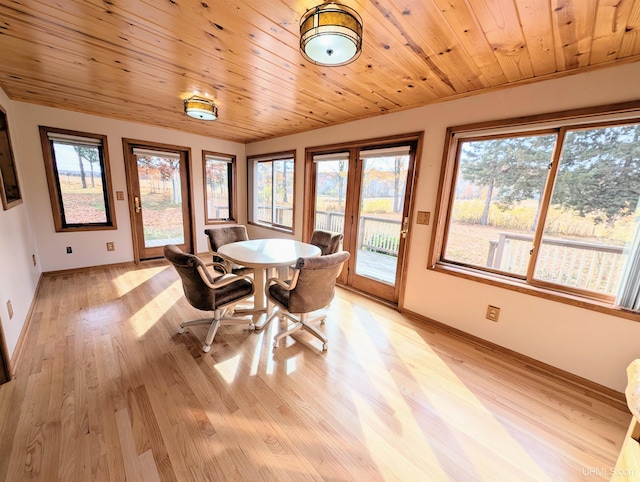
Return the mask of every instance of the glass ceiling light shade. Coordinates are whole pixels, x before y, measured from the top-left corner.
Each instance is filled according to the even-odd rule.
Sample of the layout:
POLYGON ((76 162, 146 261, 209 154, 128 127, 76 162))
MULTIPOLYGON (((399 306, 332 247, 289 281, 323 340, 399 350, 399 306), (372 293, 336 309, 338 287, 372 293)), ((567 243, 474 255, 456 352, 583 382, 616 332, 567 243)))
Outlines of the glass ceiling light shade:
POLYGON ((317 65, 330 66, 338 66, 345 65, 357 59, 361 52, 363 27, 361 17, 354 9, 338 3, 328 2, 310 9, 302 16, 300 23, 300 46, 301 54, 309 61, 317 65))
POLYGON ((184 100, 184 110, 187 115, 194 118, 202 120, 216 120, 218 116, 218 109, 213 101, 197 96, 193 96, 184 100))

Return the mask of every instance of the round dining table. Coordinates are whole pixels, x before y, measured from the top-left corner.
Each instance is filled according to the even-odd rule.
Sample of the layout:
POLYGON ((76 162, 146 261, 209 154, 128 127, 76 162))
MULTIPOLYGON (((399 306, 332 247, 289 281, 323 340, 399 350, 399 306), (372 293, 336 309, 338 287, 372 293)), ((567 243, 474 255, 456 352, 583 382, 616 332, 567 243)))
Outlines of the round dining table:
MULTIPOLYGON (((294 265, 299 257, 309 257, 320 256, 322 250, 314 245, 290 239, 271 238, 267 239, 255 239, 230 243, 218 248, 217 254, 228 263, 234 263, 254 269, 254 282, 255 286, 254 303, 255 319, 263 313, 267 313, 267 303, 265 293, 265 285, 267 278, 267 273, 275 269, 279 269, 281 279, 285 277, 289 266, 294 265)), ((261 329, 264 325, 256 324, 256 329, 261 329)))

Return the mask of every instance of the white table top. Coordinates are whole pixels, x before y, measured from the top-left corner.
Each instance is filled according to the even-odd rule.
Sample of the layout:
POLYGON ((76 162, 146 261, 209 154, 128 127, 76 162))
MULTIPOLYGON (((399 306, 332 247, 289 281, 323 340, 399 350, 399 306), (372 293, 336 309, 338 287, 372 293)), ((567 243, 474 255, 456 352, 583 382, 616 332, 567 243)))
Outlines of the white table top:
POLYGON ((224 245, 219 248, 217 252, 221 257, 229 261, 249 267, 258 268, 266 268, 293 265, 299 257, 309 257, 321 255, 321 250, 316 246, 298 241, 287 239, 275 239, 258 239, 236 242, 224 245))

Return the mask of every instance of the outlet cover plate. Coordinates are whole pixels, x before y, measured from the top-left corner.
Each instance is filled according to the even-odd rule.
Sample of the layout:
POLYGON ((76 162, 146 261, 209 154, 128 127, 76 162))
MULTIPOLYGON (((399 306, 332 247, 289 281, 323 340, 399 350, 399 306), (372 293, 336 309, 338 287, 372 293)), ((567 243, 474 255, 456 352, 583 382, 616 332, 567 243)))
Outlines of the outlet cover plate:
POLYGON ((501 309, 495 306, 489 305, 488 305, 486 314, 486 318, 492 321, 497 322, 499 318, 500 310, 501 309))
POLYGON ((417 221, 416 219, 417 224, 419 224, 428 225, 430 221, 430 212, 418 211, 417 216, 417 221))

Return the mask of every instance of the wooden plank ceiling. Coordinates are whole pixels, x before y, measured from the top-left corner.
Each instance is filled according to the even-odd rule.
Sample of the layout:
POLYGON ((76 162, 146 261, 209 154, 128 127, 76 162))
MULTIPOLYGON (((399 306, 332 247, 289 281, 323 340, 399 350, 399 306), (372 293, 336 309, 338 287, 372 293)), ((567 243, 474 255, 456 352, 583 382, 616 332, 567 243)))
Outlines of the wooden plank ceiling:
POLYGON ((0 85, 11 99, 156 125, 239 142, 252 142, 427 104, 433 102, 606 65, 640 60, 640 0, 343 0, 362 15, 364 27, 363 55, 354 63, 341 67, 321 67, 307 63, 299 53, 299 18, 309 8, 321 2, 317 0, 0 0, 0 85), (196 90, 217 102, 221 116, 214 122, 194 120, 184 115, 182 100, 196 90))

